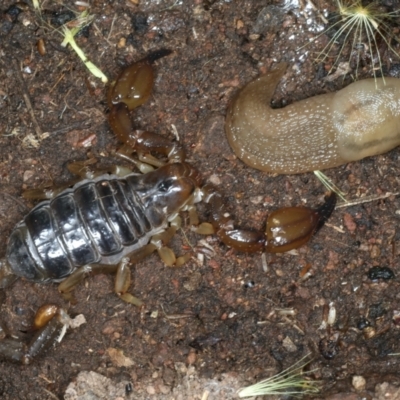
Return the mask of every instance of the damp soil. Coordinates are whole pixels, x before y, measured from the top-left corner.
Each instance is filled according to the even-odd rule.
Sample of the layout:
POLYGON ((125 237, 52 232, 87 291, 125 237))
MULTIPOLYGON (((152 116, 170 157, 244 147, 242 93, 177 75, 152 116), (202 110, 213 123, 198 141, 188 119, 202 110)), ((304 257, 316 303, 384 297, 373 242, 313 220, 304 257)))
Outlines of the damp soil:
MULTIPOLYGON (((202 237, 192 232, 185 216, 183 227, 170 244, 178 255, 192 251, 193 257, 181 268, 167 268, 155 253, 133 267, 131 292, 145 303, 141 309, 122 302, 113 292, 112 275, 89 276, 76 290, 73 303, 62 299, 56 285, 18 281, 4 294, 0 315, 10 333, 28 342, 34 313, 42 304, 53 303, 64 307, 72 317, 83 313, 87 323, 67 332, 62 342, 41 355, 29 367, 0 361, 0 399, 62 399, 69 384, 78 382, 79 373, 95 372, 126 388, 118 398, 137 399, 212 399, 235 398, 236 389, 277 373, 310 353, 312 378, 321 382, 320 398, 374 398, 375 385, 387 382, 395 387, 400 383, 400 352, 399 237, 400 198, 394 194, 399 191, 399 149, 325 172, 353 201, 370 195, 376 200, 336 210, 324 228, 305 246, 288 254, 267 255, 267 269, 260 254, 243 254, 229 248, 212 236, 202 237), (357 394, 352 383, 353 376, 364 376, 366 387, 357 394), (329 311, 337 316, 328 322, 329 311)), ((323 24, 321 16, 334 9, 334 3, 317 2, 314 9, 304 4, 257 1, 94 0, 90 2, 91 24, 75 39, 90 59, 112 80, 122 68, 158 49, 171 49, 172 54, 155 62, 156 78, 152 98, 133 113, 134 125, 180 142, 192 164, 226 196, 227 204, 242 228, 263 229, 267 214, 276 208, 295 205, 316 206, 323 202, 325 189, 313 174, 273 176, 247 167, 231 152, 224 134, 224 112, 237 89, 281 60, 289 63, 288 70, 273 99, 276 107, 318 94, 339 90, 355 78, 354 62, 350 62, 350 74, 329 80, 327 73, 336 59, 332 56, 318 64, 316 56, 330 39, 326 34, 309 44, 323 24)), ((32 4, 5 0, 0 5, 0 255, 5 255, 7 239, 15 225, 36 203, 21 197, 24 189, 66 184, 73 178, 66 169, 67 162, 95 158, 104 166, 122 162, 113 156, 118 144, 107 123, 106 85, 89 73, 71 49, 60 46, 63 37, 55 29, 79 9, 74 1, 43 2, 41 14, 34 11, 32 4), (45 50, 38 48, 38 39, 43 39, 45 50)), ((384 72, 396 71, 396 56, 380 43, 384 72)), ((358 68, 358 79, 371 77, 371 62, 366 51, 358 68)), ((340 61, 348 62, 352 50, 346 45, 340 61)), ((207 207, 199 206, 200 219, 207 220, 207 207)), ((114 398, 118 396, 86 397, 82 394, 72 398, 114 398)))

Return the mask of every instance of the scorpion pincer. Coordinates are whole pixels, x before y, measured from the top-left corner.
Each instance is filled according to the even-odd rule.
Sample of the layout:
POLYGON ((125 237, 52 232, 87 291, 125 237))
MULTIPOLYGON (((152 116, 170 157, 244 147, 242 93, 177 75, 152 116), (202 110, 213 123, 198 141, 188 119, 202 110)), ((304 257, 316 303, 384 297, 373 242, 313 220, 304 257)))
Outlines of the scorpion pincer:
MULTIPOLYGON (((203 185, 200 175, 194 167, 184 161, 185 155, 181 147, 154 133, 133 129, 129 112, 144 103, 150 96, 154 80, 153 63, 170 52, 163 50, 153 53, 123 70, 109 91, 108 96, 110 127, 123 145, 117 154, 124 159, 131 160, 142 173, 126 173, 126 169, 115 167, 111 175, 92 170, 84 163, 76 163, 69 166, 70 171, 78 173, 83 180, 69 188, 53 193, 53 197, 38 204, 16 226, 10 236, 5 259, 1 261, 0 288, 8 287, 18 276, 34 282, 61 282, 58 290, 67 294, 89 273, 105 273, 116 272, 115 291, 124 301, 141 306, 141 301, 126 291, 130 285, 130 266, 156 250, 167 266, 181 265, 190 258, 190 253, 177 258, 167 245, 181 224, 179 215, 180 211, 189 211, 190 224, 197 225, 198 234, 209 234, 216 233, 223 243, 245 252, 265 251, 270 252, 284 252, 304 245, 322 225, 334 209, 336 198, 332 193, 320 208, 314 210, 302 207, 281 208, 269 215, 266 232, 257 232, 235 228, 222 196, 209 184, 203 185), (199 224, 195 204, 202 200, 210 204, 211 222, 199 224)), ((60 307, 46 306, 37 313, 38 332, 27 347, 15 339, 7 338, 0 343, 0 358, 27 363, 53 343, 56 337, 68 322, 68 315, 60 307)), ((45 190, 27 191, 24 196, 40 198, 49 197, 45 190)))

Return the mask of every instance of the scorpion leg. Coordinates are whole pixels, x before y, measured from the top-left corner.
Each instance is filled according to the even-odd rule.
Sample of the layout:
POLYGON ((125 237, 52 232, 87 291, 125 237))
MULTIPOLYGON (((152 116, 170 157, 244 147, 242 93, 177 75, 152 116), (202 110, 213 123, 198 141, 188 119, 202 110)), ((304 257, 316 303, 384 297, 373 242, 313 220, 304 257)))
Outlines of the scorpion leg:
POLYGON ((122 259, 118 266, 115 281, 115 291, 122 300, 136 306, 140 306, 143 304, 141 300, 129 293, 127 291, 131 283, 131 274, 130 265, 138 262, 152 253, 157 250, 164 263, 170 266, 174 265, 179 266, 188 260, 185 256, 176 258, 172 250, 165 246, 169 241, 175 232, 177 228, 172 227, 163 232, 156 235, 151 239, 150 243, 122 259))
POLYGON ((136 306, 140 306, 144 303, 136 297, 129 293, 127 291, 131 283, 131 271, 130 266, 131 260, 127 257, 122 259, 118 266, 117 272, 115 280, 115 286, 114 290, 122 300, 128 303, 132 304, 136 306))
POLYGON ((70 294, 79 283, 89 274, 108 273, 116 273, 115 284, 115 291, 123 301, 139 306, 143 303, 140 300, 129 293, 127 291, 131 283, 131 276, 130 265, 138 262, 152 253, 157 250, 161 258, 167 266, 182 266, 190 257, 189 253, 177 258, 172 250, 166 246, 181 225, 181 221, 180 216, 176 215, 171 218, 170 225, 167 229, 152 236, 149 243, 125 257, 116 265, 95 264, 83 266, 77 269, 69 276, 61 282, 58 288, 67 300, 71 300, 70 294))
POLYGON ((36 313, 34 327, 38 330, 28 345, 21 341, 13 338, 5 338, 0 341, 0 358, 5 360, 17 362, 21 363, 25 365, 30 364, 32 360, 45 351, 57 341, 61 341, 66 329, 70 323, 70 317, 63 309, 53 305, 42 306, 36 313))
MULTIPOLYGON (((85 179, 92 180, 97 177, 108 173, 119 177, 123 177, 133 172, 131 168, 119 165, 115 165, 110 167, 93 167, 97 160, 91 157, 89 160, 72 162, 67 165, 68 170, 78 178, 71 180, 66 184, 58 186, 48 186, 25 190, 22 195, 25 199, 36 200, 50 200, 66 189, 85 179)), ((146 170, 146 164, 137 162, 137 167, 141 170, 146 170)), ((153 168, 149 166, 148 167, 153 168)))
POLYGON ((86 179, 93 179, 97 177, 102 175, 109 174, 114 175, 120 177, 124 177, 128 175, 133 173, 132 169, 128 167, 120 165, 114 165, 105 167, 97 166, 96 168, 87 166, 85 161, 76 161, 78 162, 69 163, 68 168, 70 172, 81 177, 81 180, 86 179))
POLYGON ((116 273, 114 290, 122 300, 134 305, 139 306, 143 303, 137 298, 127 292, 128 289, 131 283, 131 274, 130 265, 138 262, 154 252, 157 248, 154 244, 150 243, 140 249, 125 257, 116 265, 96 264, 86 265, 76 269, 72 274, 65 279, 59 284, 58 289, 65 299, 70 301, 74 299, 71 293, 79 283, 83 281, 88 275, 107 274, 112 274, 116 273))
POLYGON ((66 189, 71 186, 78 182, 78 180, 73 180, 63 185, 55 187, 53 186, 41 187, 33 189, 27 189, 23 191, 22 195, 25 199, 30 200, 49 200, 53 198, 66 189))
POLYGON ((176 257, 172 249, 166 246, 175 234, 177 230, 181 227, 181 219, 177 214, 170 222, 170 226, 164 231, 153 236, 150 242, 152 244, 155 246, 160 257, 167 266, 172 267, 180 267, 190 259, 191 255, 188 253, 180 257, 176 257))
POLYGON ((97 172, 92 166, 98 161, 93 158, 91 158, 85 161, 80 161, 68 164, 69 171, 77 177, 62 185, 58 186, 46 186, 33 189, 28 189, 23 191, 22 195, 25 199, 34 200, 49 200, 53 198, 63 191, 72 186, 78 182, 83 179, 92 179, 97 176, 102 174, 97 172))
MULTIPOLYGON (((167 266, 171 267, 176 266, 178 267, 182 265, 190 259, 190 255, 189 253, 179 257, 176 257, 172 249, 166 246, 172 238, 176 232, 181 226, 181 219, 177 214, 170 222, 170 226, 165 231, 158 233, 151 238, 150 243, 144 246, 140 249, 130 254, 120 262, 118 266, 115 290, 118 293, 125 293, 129 285, 122 276, 126 276, 128 270, 127 265, 137 263, 157 250, 160 257, 167 266), (126 261, 128 258, 129 262, 126 261)), ((121 295, 120 297, 126 301, 121 295)))
MULTIPOLYGON (((19 278, 13 272, 10 265, 6 259, 7 258, 4 258, 0 260, 0 291, 1 297, 4 293, 6 289, 12 286, 12 284, 19 278)), ((2 303, 2 301, 0 301, 0 306, 2 303)))

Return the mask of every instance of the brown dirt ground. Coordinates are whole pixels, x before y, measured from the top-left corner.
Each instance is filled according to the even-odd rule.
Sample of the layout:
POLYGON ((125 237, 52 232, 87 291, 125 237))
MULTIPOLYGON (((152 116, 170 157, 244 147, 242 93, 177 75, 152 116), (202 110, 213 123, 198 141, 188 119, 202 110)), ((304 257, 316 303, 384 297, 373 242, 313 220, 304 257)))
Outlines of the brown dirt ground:
MULTIPOLYGON (((56 284, 44 285, 20 281, 7 291, 0 316, 12 333, 24 338, 37 308, 46 302, 64 306, 72 316, 83 313, 88 323, 68 333, 62 343, 28 367, 0 362, 0 398, 5 399, 62 399, 66 388, 83 371, 95 371, 117 382, 131 382, 133 392, 123 394, 124 398, 202 398, 234 398, 237 388, 269 376, 312 352, 314 377, 322 382, 321 399, 338 392, 340 398, 371 398, 376 383, 400 384, 399 357, 389 354, 400 353, 398 317, 400 309, 398 253, 400 197, 392 197, 336 210, 328 223, 309 244, 291 254, 267 255, 269 271, 263 272, 260 254, 241 254, 226 247, 214 237, 203 238, 191 232, 187 224, 172 242, 177 253, 183 253, 193 246, 196 252, 206 254, 203 264, 196 256, 179 270, 165 267, 156 254, 134 267, 132 292, 146 303, 142 310, 121 302, 112 292, 113 277, 102 275, 88 278, 76 291, 77 304, 69 304, 59 296, 56 284), (396 277, 388 281, 372 282, 366 275, 372 266, 391 267, 396 277), (366 390, 354 396, 350 378, 361 374, 366 380, 366 390), (332 327, 321 327, 331 302, 338 316, 332 327), (120 350, 132 365, 120 367, 112 349, 120 350), (300 272, 309 265, 313 276, 301 281, 300 272), (364 318, 372 325, 367 332, 359 329, 364 318), (323 356, 332 351, 331 360, 323 356), (281 309, 293 310, 286 315, 281 309)), ((135 125, 172 138, 174 125, 191 162, 224 193, 241 226, 261 229, 269 211, 283 206, 322 203, 324 188, 312 174, 271 176, 249 168, 234 156, 226 142, 223 128, 225 109, 236 90, 278 61, 285 60, 292 65, 275 96, 277 105, 340 89, 352 80, 351 76, 330 82, 325 79, 331 58, 324 64, 314 64, 315 55, 328 42, 325 34, 312 46, 297 50, 315 36, 306 20, 320 24, 317 11, 306 17, 302 9, 284 9, 282 2, 266 9, 272 17, 261 19, 263 7, 271 6, 271 1, 92 0, 90 12, 96 16, 86 34, 76 39, 91 60, 112 78, 122 67, 145 56, 149 51, 167 47, 174 53, 156 62, 157 77, 152 99, 135 113, 135 125)), ((5 12, 15 1, 2 0, 0 20, 0 231, 3 256, 11 229, 34 204, 21 198, 22 189, 67 182, 71 177, 65 167, 69 160, 86 160, 88 153, 108 163, 117 144, 106 122, 105 86, 90 74, 73 52, 59 47, 61 35, 49 29, 29 4, 18 3, 23 10, 16 18, 5 12), (37 134, 25 101, 21 75, 41 131, 49 134, 33 149, 25 137, 37 134), (41 57, 36 46, 40 37, 45 40, 46 54, 41 57), (87 140, 91 148, 82 147, 87 140)), ((328 176, 346 192, 349 199, 399 192, 398 164, 399 150, 388 153, 327 171, 328 176)), ((42 19, 49 22, 53 11, 76 10, 75 1, 44 1, 42 19)), ((382 46, 385 68, 396 73, 396 59, 382 46)), ((371 77, 368 58, 359 70, 359 78, 371 77)), ((321 10, 334 7, 321 1, 314 4, 321 10)), ((207 219, 207 209, 200 207, 201 218, 207 219)))

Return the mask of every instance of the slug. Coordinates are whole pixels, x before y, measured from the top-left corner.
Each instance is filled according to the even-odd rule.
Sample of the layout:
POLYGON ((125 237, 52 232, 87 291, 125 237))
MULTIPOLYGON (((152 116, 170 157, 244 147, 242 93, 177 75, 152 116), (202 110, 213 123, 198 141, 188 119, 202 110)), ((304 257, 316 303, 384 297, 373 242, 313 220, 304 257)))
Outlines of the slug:
POLYGON ((279 109, 272 109, 270 103, 277 85, 287 68, 287 63, 279 63, 275 69, 249 83, 237 93, 228 109, 225 126, 228 140, 237 157, 250 166, 263 171, 281 174, 296 174, 335 167, 350 162, 389 151, 400 144, 400 79, 392 78, 368 79, 355 82, 340 91, 319 95, 299 101, 279 109))

